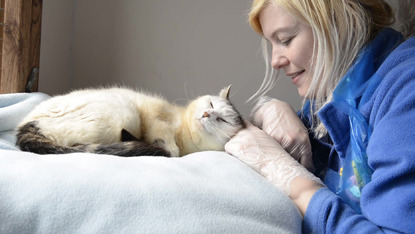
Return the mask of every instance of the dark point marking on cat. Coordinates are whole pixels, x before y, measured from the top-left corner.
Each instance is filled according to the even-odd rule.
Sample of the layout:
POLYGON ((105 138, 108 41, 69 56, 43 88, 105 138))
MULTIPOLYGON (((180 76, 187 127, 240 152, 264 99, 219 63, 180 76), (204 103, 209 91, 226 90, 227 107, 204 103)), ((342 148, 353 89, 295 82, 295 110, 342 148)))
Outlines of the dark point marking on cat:
POLYGON ((170 153, 158 146, 154 144, 149 144, 145 142, 141 141, 131 141, 127 142, 119 142, 107 145, 95 145, 93 152, 99 154, 106 154, 122 156, 126 157, 139 156, 164 156, 169 157, 170 153))
POLYGON ((241 129, 245 129, 246 128, 246 124, 244 120, 243 120, 241 116, 239 116, 235 118, 235 120, 238 124, 236 125, 241 125, 241 129))
POLYGON ((40 154, 51 154, 55 153, 57 154, 77 152, 69 148, 60 146, 54 141, 44 136, 41 132, 38 126, 36 121, 31 121, 18 129, 17 136, 17 140, 16 144, 20 147, 20 149, 24 151, 28 151, 40 154))
POLYGON ((130 136, 125 135, 125 139, 129 139, 129 141, 110 144, 106 145, 102 144, 76 144, 72 146, 64 146, 59 144, 55 141, 44 136, 41 132, 36 121, 31 121, 19 128, 17 134, 17 140, 16 144, 24 151, 28 151, 40 154, 60 154, 80 152, 84 152, 122 156, 128 157, 133 156, 170 156, 170 153, 155 144, 149 144, 143 141, 139 141, 134 137, 135 141, 131 139, 131 134, 126 131, 130 136))
POLYGON ((121 140, 122 142, 135 141, 139 141, 139 139, 138 139, 133 135, 131 133, 124 129, 122 129, 121 134, 121 140))
POLYGON ((241 128, 244 129, 246 128, 246 124, 242 117, 242 116, 238 110, 237 110, 233 104, 233 103, 228 100, 227 104, 228 103, 231 107, 232 105, 233 110, 237 113, 237 117, 236 115, 235 118, 234 118, 237 125, 241 125, 241 128))

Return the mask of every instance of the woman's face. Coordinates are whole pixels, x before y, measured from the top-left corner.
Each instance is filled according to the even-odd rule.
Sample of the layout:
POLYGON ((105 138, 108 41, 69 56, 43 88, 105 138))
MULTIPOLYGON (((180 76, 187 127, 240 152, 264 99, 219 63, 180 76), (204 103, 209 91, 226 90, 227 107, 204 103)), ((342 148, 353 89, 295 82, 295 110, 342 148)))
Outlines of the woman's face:
POLYGON ((274 69, 283 69, 286 75, 292 79, 292 83, 297 87, 300 96, 305 97, 310 85, 312 77, 311 73, 311 69, 313 49, 313 45, 314 41, 311 27, 300 22, 282 8, 275 4, 270 4, 260 13, 259 18, 263 33, 265 37, 272 45, 272 59, 271 64, 274 69))

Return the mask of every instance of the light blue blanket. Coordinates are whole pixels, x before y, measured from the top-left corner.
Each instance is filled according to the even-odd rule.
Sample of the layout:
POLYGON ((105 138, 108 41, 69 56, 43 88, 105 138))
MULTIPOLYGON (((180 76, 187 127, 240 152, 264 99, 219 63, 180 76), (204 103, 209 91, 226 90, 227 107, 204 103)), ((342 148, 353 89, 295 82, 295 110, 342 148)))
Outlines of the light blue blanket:
POLYGON ((0 149, 18 150, 15 145, 15 129, 17 125, 24 117, 27 114, 40 102, 49 98, 49 96, 45 94, 41 93, 14 93, 12 94, 6 94, 0 95, 0 149))
POLYGON ((37 103, 48 96, 40 94, 15 94, 11 95, 0 95, 1 144, 0 148, 0 233, 194 233, 300 233, 302 219, 300 213, 290 200, 277 189, 240 161, 224 152, 201 152, 178 158, 150 157, 146 156, 129 158, 93 154, 39 155, 20 151, 15 148, 13 132, 17 122, 37 103))

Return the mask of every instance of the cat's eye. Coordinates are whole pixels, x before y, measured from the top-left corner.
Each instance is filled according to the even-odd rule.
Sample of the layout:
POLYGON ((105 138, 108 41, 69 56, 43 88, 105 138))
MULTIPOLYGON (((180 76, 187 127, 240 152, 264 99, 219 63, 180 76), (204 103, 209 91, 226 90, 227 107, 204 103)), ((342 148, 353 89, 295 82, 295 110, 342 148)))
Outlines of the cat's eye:
POLYGON ((210 102, 210 106, 213 108, 214 108, 212 102, 210 102))
POLYGON ((227 121, 220 117, 217 117, 216 120, 219 121, 223 122, 228 123, 227 121))

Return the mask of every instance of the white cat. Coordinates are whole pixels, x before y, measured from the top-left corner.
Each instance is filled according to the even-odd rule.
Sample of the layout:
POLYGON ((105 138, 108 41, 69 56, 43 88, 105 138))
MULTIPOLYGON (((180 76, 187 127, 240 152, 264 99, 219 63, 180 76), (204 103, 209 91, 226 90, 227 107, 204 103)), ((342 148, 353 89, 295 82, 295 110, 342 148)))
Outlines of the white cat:
POLYGON ((169 103, 161 97, 140 92, 125 88, 91 89, 75 91, 68 94, 54 97, 39 104, 19 125, 17 131, 17 145, 23 150, 43 154, 58 154, 76 152, 86 152, 127 156, 153 155, 179 157, 196 151, 213 150, 224 150, 225 143, 241 129, 245 127, 242 117, 229 101, 230 86, 221 90, 218 96, 207 95, 197 98, 186 107, 177 106, 169 103))

